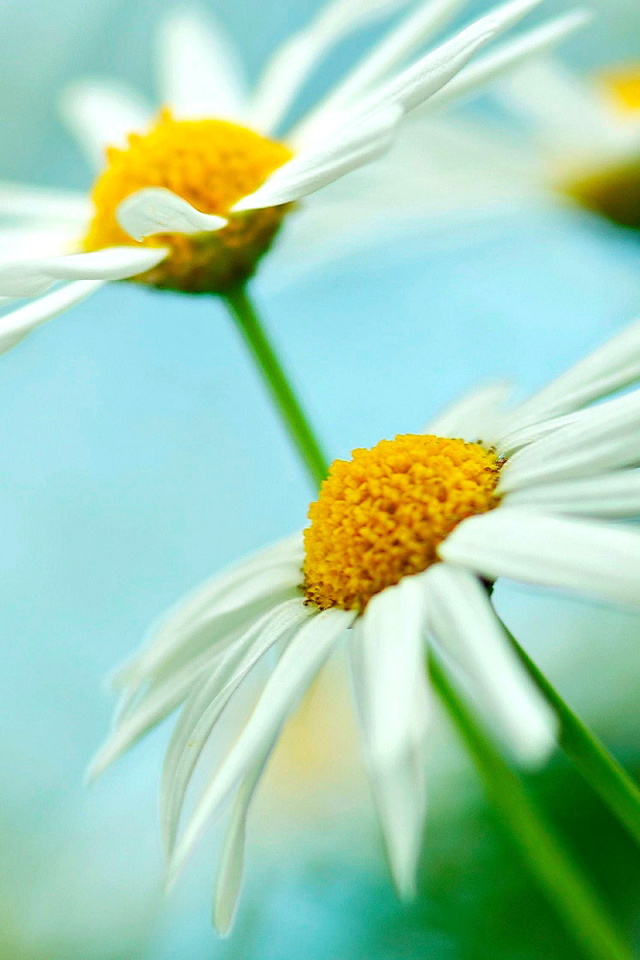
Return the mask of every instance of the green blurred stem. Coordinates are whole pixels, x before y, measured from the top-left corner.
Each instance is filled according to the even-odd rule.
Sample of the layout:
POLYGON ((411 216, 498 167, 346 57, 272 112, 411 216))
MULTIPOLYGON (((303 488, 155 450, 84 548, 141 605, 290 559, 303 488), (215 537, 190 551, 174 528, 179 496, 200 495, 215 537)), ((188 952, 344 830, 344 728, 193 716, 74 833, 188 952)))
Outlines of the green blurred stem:
POLYGON ((640 788, 619 763, 573 712, 505 626, 506 631, 516 651, 537 685, 553 707, 560 722, 560 746, 593 789, 627 829, 636 841, 640 845, 640 788))
POLYGON ((241 286, 227 293, 223 298, 237 327, 250 351, 267 386, 278 412, 316 490, 328 474, 327 460, 306 414, 286 374, 245 287, 241 286))
POLYGON ((568 930, 591 960, 632 960, 632 955, 593 891, 536 808, 516 773, 508 766, 498 751, 478 726, 435 655, 430 654, 429 669, 432 683, 472 758, 485 787, 487 795, 500 816, 501 824, 523 855, 528 868, 559 914, 568 930))

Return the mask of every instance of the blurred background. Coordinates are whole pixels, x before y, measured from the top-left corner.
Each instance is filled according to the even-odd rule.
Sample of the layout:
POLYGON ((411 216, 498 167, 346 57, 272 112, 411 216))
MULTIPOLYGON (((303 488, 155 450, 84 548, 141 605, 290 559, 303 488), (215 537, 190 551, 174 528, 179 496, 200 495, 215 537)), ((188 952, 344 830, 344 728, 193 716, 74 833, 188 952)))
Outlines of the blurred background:
MULTIPOLYGON (((187 298, 114 283, 86 303, 41 329, 0 360, 0 833, 0 959, 234 958, 271 960, 427 957, 437 960, 572 958, 574 949, 507 844, 455 739, 444 727, 434 735, 430 816, 417 903, 403 907, 391 886, 358 756, 339 662, 295 721, 269 775, 250 834, 245 889, 234 934, 220 942, 209 926, 209 895, 217 838, 212 830, 171 899, 164 901, 156 799, 167 726, 156 732, 89 790, 82 787, 83 770, 107 729, 112 704, 102 678, 138 644, 147 624, 185 591, 243 553, 302 525, 311 493, 221 306, 215 300, 187 298)), ((640 313, 640 249, 637 238, 578 210, 534 203, 435 228, 428 217, 303 270, 276 257, 258 275, 254 292, 333 457, 399 432, 417 431, 436 410, 477 380, 510 377, 525 392, 544 382, 640 313)), ((56 96, 68 81, 85 74, 116 76, 154 95, 154 28, 170 0, 3 0, 0 10, 0 178, 85 189, 92 174, 58 120, 56 96)), ((559 688, 629 768, 640 774, 640 617, 501 584, 497 596, 502 615, 559 688)), ((639 928, 640 860, 632 844, 560 758, 530 783, 626 930, 639 928)), ((211 0, 204 6, 226 26, 252 79, 274 46, 313 14, 318 0, 211 0)), ((562 58, 581 73, 640 58, 640 7, 636 0, 594 0, 598 22, 563 47, 562 58)), ((309 85, 309 96, 319 93, 376 33, 375 29, 343 45, 309 85)), ((567 6, 548 0, 540 15, 567 6)))

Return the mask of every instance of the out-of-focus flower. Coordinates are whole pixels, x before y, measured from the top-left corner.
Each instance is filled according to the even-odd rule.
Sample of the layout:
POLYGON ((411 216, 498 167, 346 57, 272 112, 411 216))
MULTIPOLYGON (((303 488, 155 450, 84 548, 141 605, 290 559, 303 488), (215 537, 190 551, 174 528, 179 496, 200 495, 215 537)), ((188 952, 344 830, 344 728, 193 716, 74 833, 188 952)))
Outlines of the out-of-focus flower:
MULTIPOLYGON (((448 117, 436 123, 433 117, 420 114, 412 127, 411 148, 414 152, 421 142, 424 148, 434 140, 438 148, 438 168, 434 170, 430 192, 431 217, 441 209, 449 214, 460 205, 455 194, 462 194, 462 206, 466 214, 522 200, 553 198, 577 204, 621 226, 640 230, 640 65, 608 70, 589 80, 579 77, 558 62, 544 56, 512 70, 490 87, 490 96, 508 116, 509 123, 494 117, 481 123, 472 117, 454 121, 448 117)), ((449 86, 456 89, 457 77, 449 86)))
MULTIPOLYGON (((280 139, 280 129, 301 87, 316 64, 345 35, 407 4, 407 0, 333 0, 308 27, 290 38, 273 56, 251 96, 246 92, 231 51, 216 29, 192 15, 175 15, 161 28, 162 92, 166 107, 156 116, 133 95, 116 85, 95 81, 76 84, 64 97, 64 111, 80 141, 100 169, 89 201, 86 197, 5 184, 0 189, 4 216, 16 217, 20 225, 0 232, 0 294, 9 297, 37 297, 61 280, 66 285, 4 317, 0 324, 0 351, 11 347, 36 326, 87 296, 105 281, 125 279, 187 292, 225 293, 250 277, 294 204, 388 151, 406 114, 432 98, 441 103, 473 90, 504 70, 559 41, 585 19, 580 10, 523 34, 471 63, 477 53, 536 6, 541 0, 513 0, 487 14, 417 61, 405 66, 425 42, 460 10, 465 0, 426 0, 393 30, 305 117, 280 139)), ((345 224, 353 220, 355 204, 341 208, 345 224)), ((292 245, 290 258, 301 255, 292 245)))
POLYGON ((533 125, 533 135, 539 148, 539 164, 537 172, 540 182, 620 225, 640 229, 640 65, 605 72, 592 82, 580 79, 549 59, 522 67, 496 85, 495 95, 522 120, 533 125))
POLYGON ((640 604, 640 536, 637 531, 602 521, 634 517, 639 514, 640 390, 610 398, 640 377, 640 320, 521 405, 506 411, 504 386, 482 387, 431 423, 426 434, 401 436, 334 463, 311 512, 308 530, 259 553, 201 587, 153 630, 148 644, 116 677, 125 694, 110 737, 94 761, 92 772, 98 774, 180 704, 184 705, 166 755, 161 800, 162 827, 173 876, 185 861, 206 821, 233 800, 218 877, 214 916, 222 931, 231 925, 242 874, 245 825, 250 802, 287 717, 336 646, 346 639, 363 745, 396 884, 403 895, 412 893, 425 818, 426 756, 432 705, 424 658, 429 641, 456 665, 473 700, 520 762, 536 766, 554 749, 556 718, 514 652, 493 607, 488 586, 499 577, 575 592, 621 604, 640 604), (271 671, 249 717, 208 782, 180 837, 178 828, 188 787, 204 745, 258 663, 271 671))

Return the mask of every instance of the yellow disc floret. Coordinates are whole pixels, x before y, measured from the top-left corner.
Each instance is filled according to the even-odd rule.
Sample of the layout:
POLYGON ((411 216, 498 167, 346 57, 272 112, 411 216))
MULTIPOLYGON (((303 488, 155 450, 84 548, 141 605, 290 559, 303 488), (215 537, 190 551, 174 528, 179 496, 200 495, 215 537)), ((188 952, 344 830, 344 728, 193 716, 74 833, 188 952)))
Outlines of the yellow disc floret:
POLYGON ((272 172, 292 157, 288 148, 241 126, 215 119, 178 121, 165 109, 155 126, 145 135, 130 134, 126 149, 109 148, 107 152, 108 165, 95 183, 92 194, 95 211, 84 245, 86 250, 96 250, 111 246, 137 243, 119 227, 115 210, 125 198, 137 190, 148 187, 168 188, 204 213, 229 217, 229 224, 220 231, 195 235, 173 234, 153 235, 142 242, 146 246, 168 246, 172 253, 160 265, 135 279, 155 286, 185 291, 222 293, 248 278, 277 233, 287 205, 239 214, 229 214, 230 208, 243 197, 255 191, 272 172))
POLYGON ((373 596, 406 576, 421 572, 436 561, 438 547, 461 520, 489 511, 498 505, 497 485, 501 463, 494 453, 475 443, 427 435, 403 435, 392 441, 382 441, 370 450, 355 450, 350 461, 335 461, 316 501, 309 510, 310 525, 305 532, 304 587, 307 601, 323 609, 335 606, 345 609, 362 611, 373 596))

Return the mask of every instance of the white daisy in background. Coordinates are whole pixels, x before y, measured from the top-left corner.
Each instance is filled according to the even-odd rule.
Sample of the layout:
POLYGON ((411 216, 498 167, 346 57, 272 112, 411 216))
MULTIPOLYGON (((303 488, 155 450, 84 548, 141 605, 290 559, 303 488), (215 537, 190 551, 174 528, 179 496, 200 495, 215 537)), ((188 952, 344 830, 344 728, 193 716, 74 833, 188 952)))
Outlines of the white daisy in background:
POLYGON ((555 746, 556 717, 517 656, 492 605, 489 586, 499 577, 569 591, 620 604, 640 604, 640 532, 608 521, 638 516, 640 508, 640 390, 610 398, 640 377, 640 320, 520 406, 504 411, 504 387, 487 387, 469 395, 430 425, 428 434, 401 436, 334 463, 311 513, 306 531, 260 552, 204 585, 152 630, 149 641, 115 679, 124 696, 111 735, 91 765, 95 777, 162 719, 184 704, 165 756, 160 815, 172 878, 182 866, 206 822, 232 804, 216 885, 214 920, 221 931, 230 929, 242 875, 245 826, 251 800, 285 722, 332 652, 342 643, 347 646, 363 747, 395 881, 402 895, 412 894, 425 821, 427 753, 432 710, 425 658, 430 643, 448 661, 475 704, 517 760, 532 767, 543 763, 555 746), (247 720, 240 723, 180 833, 179 828, 188 788, 205 743, 222 737, 220 722, 259 664, 270 672, 247 720))
MULTIPOLYGON (((640 68, 638 64, 605 71, 584 79, 549 57, 541 57, 509 72, 490 87, 490 94, 504 116, 487 118, 444 119, 438 123, 421 111, 412 127, 411 150, 437 146, 437 162, 432 169, 431 188, 424 187, 423 217, 428 204, 432 220, 443 210, 450 218, 463 194, 465 215, 524 201, 559 200, 583 207, 620 226, 640 230, 640 68)), ((455 93, 456 78, 448 89, 455 93)))
MULTIPOLYGON (((0 215, 10 221, 0 232, 0 297, 38 297, 59 282, 62 287, 5 315, 0 322, 0 350, 10 348, 35 327, 84 298, 106 281, 130 279, 160 288, 223 294, 248 279, 276 236, 285 216, 298 202, 385 153, 393 143, 404 116, 430 99, 440 105, 470 92, 517 63, 558 42, 586 19, 578 10, 537 27, 470 63, 478 52, 539 4, 540 0, 513 0, 484 16, 417 61, 410 59, 463 8, 465 0, 431 0, 416 6, 305 118, 282 135, 280 131, 299 92, 318 62, 346 35, 408 4, 409 0, 334 0, 304 29, 290 38, 272 57, 252 94, 248 94, 231 51, 217 30, 194 15, 178 13, 163 25, 160 38, 162 111, 157 114, 121 86, 99 81, 80 82, 64 96, 64 114, 98 171, 90 197, 8 184, 0 185, 0 215)), ((314 231, 336 228, 336 201, 329 198, 325 217, 321 199, 311 207, 316 216, 314 231)), ((358 210, 358 190, 337 202, 343 223, 352 226, 358 210)), ((389 185, 365 183, 364 194, 381 196, 389 185)), ((294 232, 290 258, 297 255, 294 232)))
POLYGON ((494 94, 508 110, 528 125, 537 148, 536 184, 566 197, 620 225, 640 229, 640 65, 604 72, 590 80, 578 78, 560 64, 544 57, 540 62, 520 67, 512 77, 504 78, 494 89, 494 94))

